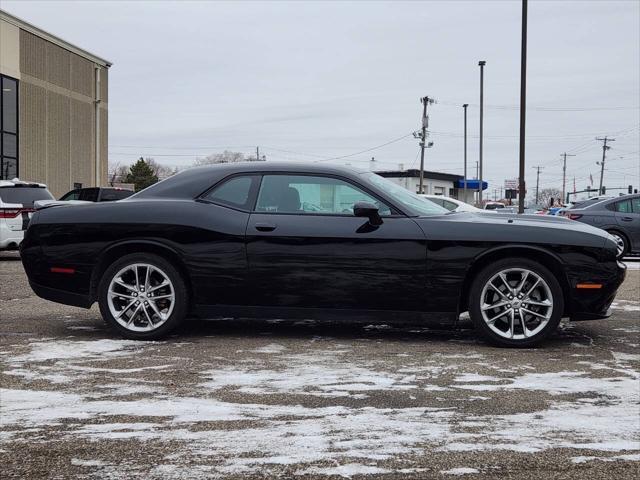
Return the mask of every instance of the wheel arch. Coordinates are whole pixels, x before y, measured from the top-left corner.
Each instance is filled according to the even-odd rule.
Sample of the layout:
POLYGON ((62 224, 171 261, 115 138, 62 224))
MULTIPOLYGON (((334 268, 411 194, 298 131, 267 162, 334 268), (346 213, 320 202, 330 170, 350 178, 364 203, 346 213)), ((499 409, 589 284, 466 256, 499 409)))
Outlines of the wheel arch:
POLYGON ((613 226, 607 227, 603 227, 604 230, 609 233, 614 232, 624 238, 625 241, 630 252, 632 246, 629 235, 625 233, 623 229, 616 225, 613 226))
POLYGON ((468 310, 468 300, 473 280, 481 270, 495 261, 510 257, 517 258, 515 257, 525 258, 536 261, 551 271, 558 280, 563 292, 564 308, 563 316, 568 315, 571 303, 570 300, 570 291, 569 282, 564 269, 562 260, 554 253, 541 247, 532 246, 510 245, 506 245, 487 250, 473 260, 466 274, 460 296, 459 301, 459 312, 463 312, 468 310))
POLYGON ((187 287, 189 297, 191 297, 193 291, 190 277, 185 265, 180 256, 171 246, 156 240, 138 239, 136 240, 128 240, 111 245, 102 251, 99 256, 91 276, 91 287, 90 292, 92 301, 96 301, 98 288, 103 274, 108 267, 117 259, 125 255, 136 253, 152 253, 162 257, 171 262, 181 274, 187 287))

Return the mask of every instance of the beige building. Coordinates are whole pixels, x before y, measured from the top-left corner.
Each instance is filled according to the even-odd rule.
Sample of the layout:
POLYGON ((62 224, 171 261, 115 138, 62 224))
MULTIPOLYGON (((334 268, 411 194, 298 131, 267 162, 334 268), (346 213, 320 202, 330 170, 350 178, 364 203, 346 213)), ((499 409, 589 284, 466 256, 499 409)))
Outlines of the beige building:
POLYGON ((24 180, 46 183, 55 198, 74 188, 105 185, 107 180, 108 110, 108 71, 111 63, 7 13, 0 10, 0 71, 2 87, 0 126, 2 142, 0 152, 0 179, 11 179, 17 177, 24 180))

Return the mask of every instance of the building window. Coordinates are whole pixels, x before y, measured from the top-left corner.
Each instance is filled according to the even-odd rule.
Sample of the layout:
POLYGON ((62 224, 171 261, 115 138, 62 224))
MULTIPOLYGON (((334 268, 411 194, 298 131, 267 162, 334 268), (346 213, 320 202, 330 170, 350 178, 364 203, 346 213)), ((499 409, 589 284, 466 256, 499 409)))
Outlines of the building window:
POLYGON ((1 141, 0 150, 0 179, 11 179, 18 176, 18 87, 18 81, 10 77, 0 75, 0 82, 2 90, 2 94, 0 97, 0 137, 1 141))

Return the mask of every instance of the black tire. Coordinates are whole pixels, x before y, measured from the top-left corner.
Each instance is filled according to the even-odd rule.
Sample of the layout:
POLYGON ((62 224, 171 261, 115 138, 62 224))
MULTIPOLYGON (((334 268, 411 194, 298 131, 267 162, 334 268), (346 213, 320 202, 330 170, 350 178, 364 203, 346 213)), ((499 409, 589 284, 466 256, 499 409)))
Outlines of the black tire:
POLYGON ((128 339, 141 340, 153 340, 162 338, 174 331, 182 325, 188 311, 188 303, 189 297, 186 283, 179 271, 167 260, 159 255, 148 253, 137 253, 123 256, 110 265, 103 274, 98 289, 98 304, 105 323, 112 329, 128 339), (108 290, 113 277, 123 268, 138 263, 148 264, 160 270, 170 281, 173 287, 175 299, 172 312, 164 322, 155 329, 143 332, 130 330, 121 325, 112 314, 108 302, 108 290))
POLYGON ((551 335, 556 329, 561 320, 564 309, 564 298, 562 289, 554 274, 544 266, 537 262, 524 258, 510 257, 492 263, 479 272, 473 280, 469 297, 469 313, 476 330, 485 340, 494 345, 504 347, 531 347, 539 344, 551 335), (551 315, 549 321, 540 331, 533 335, 522 339, 516 339, 506 338, 494 332, 484 320, 481 309, 482 303, 482 291, 489 281, 500 272, 512 268, 519 268, 528 270, 542 278, 549 288, 552 299, 551 315))
POLYGON ((618 255, 617 259, 622 259, 624 256, 628 254, 630 249, 629 246, 629 241, 626 236, 626 235, 616 230, 611 229, 613 230, 607 230, 608 233, 618 238, 622 241, 624 246, 622 251, 623 252, 618 255))

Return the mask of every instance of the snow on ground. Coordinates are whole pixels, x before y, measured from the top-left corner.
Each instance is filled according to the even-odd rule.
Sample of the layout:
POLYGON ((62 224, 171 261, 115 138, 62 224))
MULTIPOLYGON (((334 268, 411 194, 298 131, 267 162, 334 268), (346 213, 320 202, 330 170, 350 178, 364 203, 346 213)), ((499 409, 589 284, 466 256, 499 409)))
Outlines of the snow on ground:
MULTIPOLYGON (((532 372, 531 366, 524 364, 508 368, 492 367, 481 354, 471 351, 466 355, 433 354, 426 362, 416 366, 409 357, 401 357, 402 367, 389 369, 385 362, 354 356, 346 346, 334 343, 332 348, 314 348, 314 339, 302 354, 275 343, 251 350, 255 355, 219 368, 202 368, 190 394, 168 394, 160 384, 135 382, 135 374, 172 369, 171 363, 142 368, 137 360, 155 351, 158 343, 117 340, 47 340, 29 343, 29 351, 4 355, 9 375, 18 375, 26 381, 49 381, 54 390, 6 388, 0 390, 3 440, 17 440, 28 431, 56 428, 65 436, 101 440, 129 439, 180 442, 183 453, 214 459, 213 473, 263 472, 270 465, 308 465, 296 472, 347 477, 388 472, 375 462, 406 455, 422 455, 426 446, 437 451, 463 451, 506 450, 531 453, 561 447, 623 453, 620 459, 637 459, 627 451, 640 451, 638 410, 640 374, 629 365, 639 359, 637 354, 615 353, 608 362, 580 362, 585 371, 532 372), (439 391, 460 392, 459 406, 378 408, 371 406, 310 406, 302 403, 240 402, 219 399, 219 394, 232 392, 267 396, 287 394, 305 397, 349 397, 360 400, 381 391, 406 392, 406 396, 437 395, 439 391), (545 408, 517 413, 500 413, 500 409, 489 409, 489 413, 469 415, 462 410, 465 402, 484 402, 515 391, 542 391, 550 397, 545 408), (94 375, 109 375, 109 379, 90 390, 76 388, 73 383, 94 375), (111 359, 131 364, 131 368, 107 368, 111 359), (196 428, 204 422, 216 422, 206 428, 196 428), (455 361, 443 364, 444 357, 455 361), (468 396, 466 392, 484 392, 468 396)), ((475 469, 463 467, 441 472, 452 475, 479 473, 475 469)), ((98 460, 75 459, 76 465, 99 466, 98 460)), ((586 456, 573 459, 577 463, 599 458, 586 456)), ((179 468, 164 464, 163 469, 179 468)))
POLYGON ((447 470, 441 471, 440 473, 444 474, 460 476, 470 474, 474 474, 479 473, 479 470, 475 469, 476 468, 464 467, 457 467, 459 468, 454 468, 447 470))

